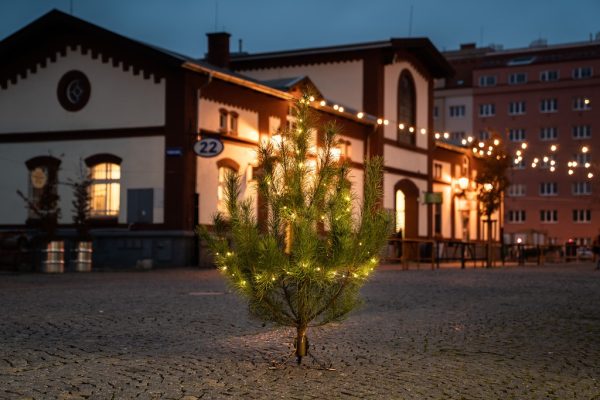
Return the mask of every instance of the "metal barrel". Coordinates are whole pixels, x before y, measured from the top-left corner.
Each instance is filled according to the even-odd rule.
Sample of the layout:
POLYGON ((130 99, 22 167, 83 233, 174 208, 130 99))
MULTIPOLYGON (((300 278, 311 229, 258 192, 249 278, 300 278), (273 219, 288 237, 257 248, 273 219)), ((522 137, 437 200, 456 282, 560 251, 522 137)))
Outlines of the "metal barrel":
POLYGON ((73 261, 75 271, 80 272, 90 272, 92 267, 92 242, 78 242, 74 250, 75 254, 73 261))
POLYGON ((43 259, 42 260, 42 272, 47 273, 64 273, 64 241, 52 241, 47 244, 45 249, 42 250, 43 259))

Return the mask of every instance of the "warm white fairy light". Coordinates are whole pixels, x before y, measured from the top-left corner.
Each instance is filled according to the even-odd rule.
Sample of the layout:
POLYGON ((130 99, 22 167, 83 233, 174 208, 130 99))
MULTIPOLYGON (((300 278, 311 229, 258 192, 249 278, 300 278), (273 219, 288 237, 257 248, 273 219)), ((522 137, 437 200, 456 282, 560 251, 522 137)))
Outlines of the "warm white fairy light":
POLYGON ((325 100, 323 100, 319 103, 322 107, 327 105, 325 104, 327 104, 325 100))
POLYGON ((335 104, 333 107, 334 110, 338 110, 339 109, 339 105, 335 104))
POLYGON ((340 106, 338 110, 340 112, 344 112, 344 107, 342 106, 340 106))
POLYGON ((532 168, 536 168, 537 164, 534 162, 532 162, 531 165, 532 168))
POLYGON ((519 150, 517 150, 516 153, 517 156, 521 156, 522 152, 519 150))
POLYGON ((483 142, 479 142, 478 145, 480 148, 483 148, 485 144, 483 142))
POLYGON ((468 143, 469 143, 473 142, 474 138, 472 136, 468 136, 467 139, 468 143))
POLYGON ((581 152, 583 153, 587 153, 589 150, 590 149, 586 146, 584 146, 581 148, 581 152))
POLYGON ((405 129, 405 125, 402 123, 399 124, 399 129, 404 130, 405 129))
POLYGON ((316 101, 315 100, 314 96, 310 96, 309 99, 309 101, 314 102, 312 101, 316 101))
POLYGON ((436 138, 434 139, 440 139, 440 133, 435 133, 434 137, 436 138))
POLYGON ((448 132, 444 132, 443 137, 445 138, 443 139, 448 139, 450 135, 449 134, 448 132))
POLYGON ((568 172, 569 175, 573 175, 574 171, 571 169, 569 169, 568 172))
POLYGON ((411 126, 410 128, 409 126, 409 132, 412 133, 415 131, 415 128, 411 126))
POLYGON ((555 171, 555 167, 553 166, 550 167, 550 172, 554 172, 555 171))
POLYGON ((467 140, 465 139, 463 139, 462 138, 461 143, 463 146, 466 145, 467 145, 467 140))
POLYGON ((587 176, 589 179, 593 178, 594 174, 593 176, 593 172, 592 174, 591 172, 587 174, 587 176))
POLYGON ((473 153, 477 153, 478 151, 477 147, 473 147, 472 149, 473 153))
POLYGON ((587 161, 584 165, 586 169, 590 168, 591 164, 588 162, 587 161))
POLYGON ((533 162, 537 164, 538 162, 539 164, 539 160, 536 156, 536 158, 534 158, 533 162))
POLYGON ((549 157, 548 156, 544 156, 543 158, 543 162, 546 163, 549 161, 549 157))
POLYGON ((550 165, 553 166, 557 163, 556 162, 555 160, 550 160, 550 165))
POLYGON ((526 150, 528 146, 527 143, 522 143, 521 146, 521 148, 525 150, 525 148, 526 150))
POLYGON ((364 113, 362 112, 358 112, 357 114, 357 118, 362 119, 364 117, 364 113))
POLYGON ((589 105, 591 101, 589 100, 591 99, 585 98, 584 100, 584 104, 587 105, 589 105))
POLYGON ((493 142, 494 146, 498 146, 500 143, 499 139, 495 139, 493 142))
POLYGON ((557 146, 556 145, 552 145, 550 148, 551 151, 554 152, 557 150, 557 146))
POLYGON ((384 118, 383 123, 385 126, 389 125, 389 120, 385 119, 384 118))
POLYGON ((377 124, 380 125, 383 123, 383 119, 379 118, 377 120, 377 124))

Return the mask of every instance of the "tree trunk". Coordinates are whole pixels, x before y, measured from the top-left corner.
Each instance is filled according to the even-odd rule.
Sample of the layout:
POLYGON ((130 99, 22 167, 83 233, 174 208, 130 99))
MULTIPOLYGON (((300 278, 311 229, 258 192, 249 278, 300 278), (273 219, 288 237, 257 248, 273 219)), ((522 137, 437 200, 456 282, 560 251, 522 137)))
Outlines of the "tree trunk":
POLYGON ((307 355, 309 346, 307 337, 306 336, 307 327, 305 326, 299 327, 297 329, 297 336, 294 343, 296 351, 295 354, 297 358, 297 363, 301 365, 302 357, 307 355))
POLYGON ((491 215, 488 215, 487 222, 487 247, 486 256, 487 254, 486 267, 491 269, 492 265, 492 230, 491 215))

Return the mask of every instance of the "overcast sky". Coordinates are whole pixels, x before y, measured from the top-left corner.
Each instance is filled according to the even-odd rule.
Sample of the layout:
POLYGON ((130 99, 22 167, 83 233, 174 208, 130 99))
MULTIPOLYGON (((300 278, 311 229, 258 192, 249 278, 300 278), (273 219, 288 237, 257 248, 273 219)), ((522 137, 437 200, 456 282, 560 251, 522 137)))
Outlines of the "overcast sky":
POLYGON ((232 34, 232 50, 237 52, 239 39, 243 39, 243 50, 251 53, 383 40, 393 37, 428 37, 441 50, 457 49, 461 43, 475 42, 479 45, 500 44, 505 48, 526 47, 535 39, 546 38, 550 44, 583 41, 600 31, 600 0, 315 0, 0 0, 0 40, 54 8, 68 13, 72 9, 75 16, 126 36, 194 57, 202 57, 206 51, 205 33, 224 30, 232 34))

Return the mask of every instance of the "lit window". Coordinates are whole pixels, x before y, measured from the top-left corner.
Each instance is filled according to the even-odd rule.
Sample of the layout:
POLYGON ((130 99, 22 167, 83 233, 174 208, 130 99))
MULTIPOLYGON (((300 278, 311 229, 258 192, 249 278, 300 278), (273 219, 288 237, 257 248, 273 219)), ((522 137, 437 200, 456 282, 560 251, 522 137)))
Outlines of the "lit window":
POLYGON ((406 199, 404 193, 399 189, 396 193, 396 232, 405 232, 406 214, 406 199))
POLYGON ((217 211, 222 213, 225 215, 229 215, 227 208, 226 197, 226 185, 227 175, 230 173, 237 173, 233 168, 226 166, 221 166, 218 170, 218 176, 217 199, 217 211))
POLYGON ((118 216, 120 203, 120 184, 121 170, 120 165, 112 163, 99 163, 90 168, 92 183, 90 187, 91 201, 91 215, 94 217, 105 217, 118 216))

